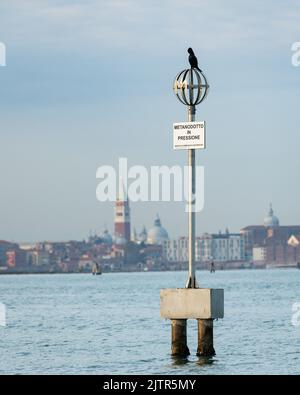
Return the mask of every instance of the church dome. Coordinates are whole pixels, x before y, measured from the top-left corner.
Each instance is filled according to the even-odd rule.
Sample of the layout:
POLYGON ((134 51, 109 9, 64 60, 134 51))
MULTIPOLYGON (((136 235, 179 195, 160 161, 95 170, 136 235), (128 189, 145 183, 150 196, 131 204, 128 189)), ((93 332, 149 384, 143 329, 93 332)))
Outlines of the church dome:
POLYGON ((167 231, 161 226, 161 222, 159 217, 157 214, 157 217, 154 222, 154 225, 148 232, 147 242, 150 244, 162 244, 164 241, 169 239, 167 231))
POLYGON ((279 220, 274 214, 271 203, 270 206, 270 208, 268 214, 264 219, 264 226, 269 227, 279 226, 279 220))
POLYGON ((113 241, 111 236, 107 229, 105 229, 101 236, 102 242, 106 244, 111 245, 113 241))

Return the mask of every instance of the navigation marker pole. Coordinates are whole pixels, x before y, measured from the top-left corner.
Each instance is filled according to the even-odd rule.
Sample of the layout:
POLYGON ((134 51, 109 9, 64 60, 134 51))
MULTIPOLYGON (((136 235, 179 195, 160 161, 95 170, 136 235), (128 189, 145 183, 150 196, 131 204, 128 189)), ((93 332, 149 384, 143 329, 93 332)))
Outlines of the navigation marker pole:
POLYGON ((206 77, 198 68, 190 68, 180 72, 175 79, 173 89, 179 101, 188 107, 188 123, 174 123, 173 128, 173 149, 188 149, 188 180, 189 184, 188 209, 188 217, 189 237, 188 241, 189 251, 189 270, 187 283, 185 288, 162 289, 160 293, 161 303, 160 313, 161 317, 171 319, 172 325, 172 356, 186 356, 190 354, 187 343, 187 319, 198 319, 198 344, 197 355, 208 357, 213 356, 215 352, 213 345, 213 319, 224 317, 224 294, 223 289, 198 288, 195 273, 195 222, 196 202, 195 149, 205 149, 205 125, 203 121, 195 122, 196 105, 200 104, 207 96, 209 87, 206 77))

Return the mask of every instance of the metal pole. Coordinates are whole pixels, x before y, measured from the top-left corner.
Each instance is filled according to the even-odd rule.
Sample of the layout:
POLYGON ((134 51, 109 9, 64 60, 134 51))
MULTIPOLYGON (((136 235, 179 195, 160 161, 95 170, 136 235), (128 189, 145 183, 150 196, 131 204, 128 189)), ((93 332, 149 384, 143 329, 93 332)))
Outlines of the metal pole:
MULTIPOLYGON (((195 206, 194 208, 195 200, 195 149, 188 149, 188 162, 189 186, 188 209, 188 217, 189 237, 189 241, 188 245, 189 249, 189 275, 187 283, 185 288, 197 288, 194 263, 195 261, 195 206)), ((195 122, 195 114, 196 110, 195 106, 189 106, 188 111, 188 122, 195 122)))

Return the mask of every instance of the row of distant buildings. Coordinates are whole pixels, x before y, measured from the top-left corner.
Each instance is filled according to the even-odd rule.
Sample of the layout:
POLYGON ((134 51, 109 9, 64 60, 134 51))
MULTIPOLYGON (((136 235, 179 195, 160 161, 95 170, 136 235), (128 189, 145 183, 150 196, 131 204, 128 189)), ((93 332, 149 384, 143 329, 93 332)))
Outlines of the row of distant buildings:
MULTIPOLYGON (((299 266, 300 258, 300 225, 280 225, 278 217, 275 216, 271 204, 268 213, 264 219, 262 225, 252 225, 242 228, 239 233, 230 233, 227 228, 224 233, 220 232, 217 234, 204 234, 196 239, 195 252, 196 250, 196 262, 203 263, 210 261, 219 262, 224 267, 223 263, 226 263, 228 267, 252 267, 290 267, 299 266)), ((168 240, 163 243, 164 249, 164 256, 170 261, 187 261, 188 257, 188 239, 185 237, 181 237, 177 240, 168 240)))
POLYGON ((299 267, 300 257, 300 225, 280 225, 279 219, 275 216, 271 204, 268 214, 264 220, 263 225, 252 225, 241 229, 241 236, 244 240, 245 256, 245 260, 250 261, 263 266, 295 266, 299 267))
MULTIPOLYGON (((167 270, 186 269, 188 260, 188 237, 181 237, 174 239, 170 239, 167 231, 162 225, 158 214, 152 227, 148 230, 144 227, 138 235, 135 230, 131 231, 130 209, 128 200, 123 189, 115 205, 114 233, 112 236, 106 228, 101 235, 90 235, 89 240, 61 242, 41 242, 34 244, 18 244, 0 240, 0 272, 78 272, 91 271, 94 264, 100 265, 101 269, 105 271, 151 270, 167 270)), ((227 230, 214 234, 205 233, 195 239, 195 252, 196 268, 207 268, 213 260, 217 268, 231 268, 281 266, 286 267, 299 265, 300 259, 300 225, 294 226, 281 226, 270 205, 269 211, 262 225, 253 225, 245 227, 238 233, 231 233, 227 230)))

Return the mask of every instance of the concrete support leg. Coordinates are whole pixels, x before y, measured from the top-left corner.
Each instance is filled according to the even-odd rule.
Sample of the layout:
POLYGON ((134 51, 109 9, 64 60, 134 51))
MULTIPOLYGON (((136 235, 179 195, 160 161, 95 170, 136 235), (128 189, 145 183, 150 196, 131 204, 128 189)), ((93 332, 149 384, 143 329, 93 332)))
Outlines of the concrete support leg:
POLYGON ((175 356, 186 356, 190 354, 189 350, 187 346, 187 320, 185 319, 173 319, 172 321, 171 319, 172 327, 172 355, 175 356))
POLYGON ((198 344, 197 355, 200 356, 205 356, 209 357, 215 355, 215 351, 213 345, 213 319, 198 319, 198 344))

